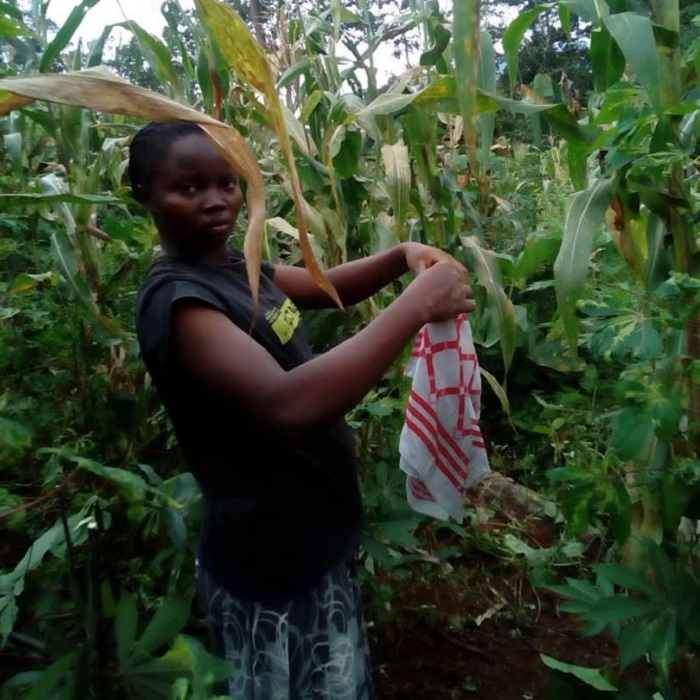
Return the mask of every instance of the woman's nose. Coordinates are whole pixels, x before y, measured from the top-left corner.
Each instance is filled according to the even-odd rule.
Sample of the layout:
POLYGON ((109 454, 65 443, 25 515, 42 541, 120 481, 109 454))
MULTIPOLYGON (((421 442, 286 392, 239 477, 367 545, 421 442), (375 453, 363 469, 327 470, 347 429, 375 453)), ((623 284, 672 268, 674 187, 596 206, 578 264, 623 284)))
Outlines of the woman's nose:
POLYGON ((217 187, 205 190, 204 194, 203 207, 206 210, 226 208, 226 204, 223 196, 217 187))

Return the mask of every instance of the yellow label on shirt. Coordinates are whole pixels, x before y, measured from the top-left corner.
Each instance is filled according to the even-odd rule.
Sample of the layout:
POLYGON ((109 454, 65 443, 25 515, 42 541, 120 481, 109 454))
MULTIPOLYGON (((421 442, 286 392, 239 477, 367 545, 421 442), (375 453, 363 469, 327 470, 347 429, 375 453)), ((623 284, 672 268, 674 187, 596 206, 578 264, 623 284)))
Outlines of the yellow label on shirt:
POLYGON ((273 308, 266 312, 265 317, 282 344, 287 343, 292 337, 300 322, 300 312, 290 299, 286 299, 280 308, 273 308))

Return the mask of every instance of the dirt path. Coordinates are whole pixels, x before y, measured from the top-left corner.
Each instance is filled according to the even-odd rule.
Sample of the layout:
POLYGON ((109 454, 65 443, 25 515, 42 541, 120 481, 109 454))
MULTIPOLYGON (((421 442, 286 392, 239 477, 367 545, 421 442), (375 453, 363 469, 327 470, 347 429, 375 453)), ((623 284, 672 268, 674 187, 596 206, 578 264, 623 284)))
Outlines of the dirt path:
MULTIPOLYGON (((583 638, 579 627, 571 616, 558 610, 558 600, 554 594, 533 588, 522 569, 503 568, 480 556, 471 561, 464 561, 450 573, 428 572, 390 584, 395 595, 385 603, 386 617, 370 621, 378 700, 410 699, 415 700, 532 700, 594 697, 595 693, 583 686, 576 694, 573 678, 571 693, 561 694, 552 688, 553 680, 539 653, 582 666, 601 668, 616 664, 616 649, 610 638, 603 637, 583 638)), ((632 671, 636 685, 648 689, 652 688, 653 670, 641 664, 632 671)))

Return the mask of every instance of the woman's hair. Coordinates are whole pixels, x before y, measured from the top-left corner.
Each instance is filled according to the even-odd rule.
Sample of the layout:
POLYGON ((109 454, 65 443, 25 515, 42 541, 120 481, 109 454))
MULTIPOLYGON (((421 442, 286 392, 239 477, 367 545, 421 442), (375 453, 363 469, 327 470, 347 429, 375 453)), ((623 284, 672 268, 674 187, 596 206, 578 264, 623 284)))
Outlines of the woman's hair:
POLYGON ((141 201, 148 197, 150 188, 158 168, 166 158, 171 147, 177 140, 192 134, 203 134, 202 129, 195 122, 177 121, 169 122, 150 122, 140 129, 133 138, 129 147, 129 153, 128 174, 134 198, 141 201))

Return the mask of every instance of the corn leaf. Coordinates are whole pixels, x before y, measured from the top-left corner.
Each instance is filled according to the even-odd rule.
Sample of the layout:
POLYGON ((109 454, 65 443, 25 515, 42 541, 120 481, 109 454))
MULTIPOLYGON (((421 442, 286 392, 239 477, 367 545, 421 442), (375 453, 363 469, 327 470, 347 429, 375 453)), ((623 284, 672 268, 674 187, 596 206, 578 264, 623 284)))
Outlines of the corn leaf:
POLYGON ((630 65, 640 83, 648 90, 652 105, 658 112, 662 109, 660 73, 653 27, 650 19, 633 12, 626 12, 604 16, 602 22, 621 50, 626 60, 630 65))
POLYGON ((464 136, 469 160, 473 173, 479 171, 476 155, 477 118, 478 109, 477 96, 480 50, 480 0, 455 0, 453 27, 458 102, 464 126, 464 136))
MULTIPOLYGON (((270 65, 263 51, 240 16, 231 8, 215 0, 195 0, 197 11, 206 31, 217 44, 228 66, 266 98, 269 122, 275 131, 289 170, 296 208, 300 245, 307 270, 320 287, 342 308, 342 304, 336 291, 325 275, 309 241, 305 216, 304 201, 284 112, 277 92, 270 65)), ((259 266, 262 255, 263 239, 248 236, 245 241, 244 250, 249 272, 259 274, 259 266)))
POLYGON ((404 227, 407 219, 411 187, 411 178, 410 157, 408 149, 402 139, 393 145, 386 144, 381 147, 382 160, 386 174, 386 183, 392 204, 394 221, 394 235, 400 240, 405 240, 404 227))
POLYGON ((82 22, 87 11, 98 3, 100 0, 84 0, 80 4, 74 7, 66 21, 46 49, 41 59, 40 66, 40 71, 45 71, 49 69, 55 60, 59 57, 60 53, 69 43, 82 22))
POLYGON ((182 90, 179 77, 172 60, 172 50, 162 41, 149 33, 134 21, 128 21, 117 25, 128 29, 133 33, 137 40, 141 51, 160 81, 169 83, 173 90, 175 95, 181 94, 182 90))
POLYGON ((198 123, 208 134, 234 169, 247 183, 246 193, 249 217, 245 247, 247 252, 257 251, 257 255, 252 255, 246 260, 252 296, 257 299, 265 217, 265 186, 258 163, 241 134, 237 130, 193 109, 153 92, 131 84, 101 66, 82 71, 62 74, 46 74, 0 78, 0 89, 13 94, 0 97, 0 117, 35 100, 43 100, 111 113, 135 116, 148 120, 165 121, 184 120, 198 123))
POLYGON ((603 222, 611 197, 611 183, 607 180, 601 180, 588 189, 571 195, 567 200, 567 213, 562 244, 554 265, 555 286, 558 305, 563 321, 568 341, 572 352, 576 353, 578 329, 578 320, 576 316, 576 304, 582 294, 588 273, 594 237, 603 222))
POLYGON ((503 35, 502 41, 508 70, 511 96, 514 94, 516 86, 518 82, 519 64, 519 52, 522 41, 526 33, 541 14, 553 8, 557 3, 550 3, 537 6, 527 11, 523 12, 511 22, 503 35))
POLYGON ((499 265, 494 252, 482 248, 475 237, 464 236, 460 239, 469 252, 473 265, 477 281, 486 291, 490 311, 494 316, 499 333, 500 344, 506 374, 510 366, 514 353, 516 332, 515 313, 512 303, 506 294, 501 283, 499 265))

